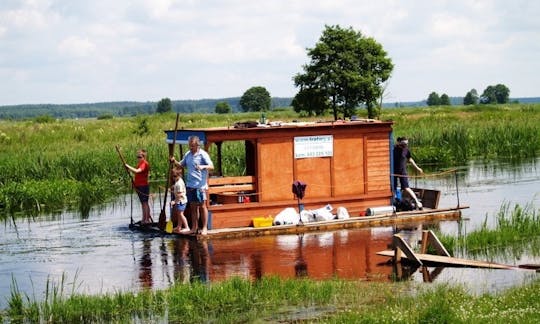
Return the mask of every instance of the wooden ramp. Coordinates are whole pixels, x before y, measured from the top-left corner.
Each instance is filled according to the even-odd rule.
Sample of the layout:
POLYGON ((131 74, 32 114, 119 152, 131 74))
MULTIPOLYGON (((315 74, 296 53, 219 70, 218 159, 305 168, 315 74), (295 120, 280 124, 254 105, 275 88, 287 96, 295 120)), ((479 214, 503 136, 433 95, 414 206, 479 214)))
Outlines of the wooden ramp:
POLYGON ((428 244, 433 246, 439 255, 428 254, 424 253, 415 253, 409 245, 398 235, 394 235, 393 240, 394 250, 388 250, 377 252, 378 255, 392 257, 395 262, 399 262, 402 257, 412 261, 423 267, 424 262, 431 263, 435 263, 441 265, 497 269, 514 269, 514 267, 507 265, 484 261, 473 260, 451 257, 450 255, 432 231, 423 231, 421 251, 424 252, 427 250, 428 244))
MULTIPOLYGON (((429 254, 423 254, 415 253, 416 258, 423 262, 428 262, 442 264, 447 265, 467 267, 485 268, 498 269, 513 269, 513 267, 508 265, 501 264, 482 261, 473 260, 457 258, 452 257, 435 255, 429 254)), ((376 253, 379 255, 391 257, 394 257, 394 251, 390 250, 381 251, 376 253)), ((402 258, 409 259, 406 255, 402 258)))

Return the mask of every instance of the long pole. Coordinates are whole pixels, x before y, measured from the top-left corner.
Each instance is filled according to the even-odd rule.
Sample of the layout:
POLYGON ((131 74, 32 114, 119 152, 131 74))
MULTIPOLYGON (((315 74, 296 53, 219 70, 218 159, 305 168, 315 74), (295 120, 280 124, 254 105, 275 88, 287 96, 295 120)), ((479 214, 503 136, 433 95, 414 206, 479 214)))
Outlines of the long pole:
MULTIPOLYGON (((135 187, 133 178, 131 174, 126 166, 126 161, 120 150, 119 146, 117 144, 115 147, 118 154, 122 162, 122 164, 127 173, 130 178, 132 187, 132 191, 135 187)), ((130 215, 130 219, 132 225, 133 223, 133 209, 130 215)))
POLYGON ((172 156, 169 156, 169 160, 168 175, 167 173, 165 192, 163 204, 162 209, 160 213, 158 225, 161 230, 165 230, 166 221, 166 217, 165 210, 167 202, 167 192, 169 188, 170 184, 170 179, 172 167, 171 157, 174 156, 174 152, 175 148, 176 140, 178 125, 179 117, 179 113, 177 113, 176 118, 174 133, 174 135, 172 145, 172 156))
POLYGON ((460 205, 459 191, 458 180, 457 169, 454 170, 455 179, 456 191, 457 202, 457 206, 459 209, 460 205))

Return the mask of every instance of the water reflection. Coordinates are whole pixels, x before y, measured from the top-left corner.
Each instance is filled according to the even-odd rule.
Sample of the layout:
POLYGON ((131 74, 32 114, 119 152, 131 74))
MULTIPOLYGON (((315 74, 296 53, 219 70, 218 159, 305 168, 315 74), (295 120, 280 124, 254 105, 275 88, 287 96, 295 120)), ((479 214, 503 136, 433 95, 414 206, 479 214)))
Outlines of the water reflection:
POLYGON ((209 273, 211 258, 208 246, 209 242, 205 240, 198 241, 195 239, 185 238, 169 239, 154 237, 143 238, 141 252, 138 256, 138 281, 141 288, 158 288, 163 287, 163 280, 169 285, 175 283, 182 283, 186 284, 194 281, 209 282, 209 273))
POLYGON ((420 275, 423 282, 435 282, 445 267, 420 267, 404 260, 396 263, 391 258, 377 255, 379 251, 393 249, 392 238, 394 234, 398 234, 414 249, 418 249, 424 230, 433 230, 439 227, 437 223, 370 229, 358 229, 319 233, 306 233, 299 235, 266 236, 240 240, 181 238, 168 239, 156 237, 143 238, 138 264, 139 282, 142 288, 161 288, 164 280, 169 285, 175 283, 186 284, 197 281, 202 283, 221 281, 234 276, 250 280, 257 280, 265 276, 278 276, 284 278, 301 278, 308 277, 315 280, 335 278, 380 281, 398 281, 411 280, 420 275))
POLYGON ((170 283, 186 283, 196 281, 206 282, 224 280, 233 276, 254 280, 273 275, 285 278, 297 278, 308 277, 314 279, 327 279, 335 277, 351 279, 360 279, 384 281, 392 278, 392 267, 384 262, 387 258, 376 255, 378 251, 387 249, 393 233, 391 228, 374 230, 368 229, 347 230, 325 233, 313 233, 297 235, 268 236, 242 240, 215 240, 178 238, 174 239, 153 238, 143 239, 141 253, 138 257, 138 276, 141 287, 148 288, 156 286, 156 278, 161 278, 170 283), (159 250, 159 259, 156 255, 155 250, 159 250))
POLYGON ((144 239, 142 244, 143 248, 142 255, 140 259, 140 265, 139 280, 142 287, 147 288, 152 288, 152 268, 151 249, 152 239, 144 239))

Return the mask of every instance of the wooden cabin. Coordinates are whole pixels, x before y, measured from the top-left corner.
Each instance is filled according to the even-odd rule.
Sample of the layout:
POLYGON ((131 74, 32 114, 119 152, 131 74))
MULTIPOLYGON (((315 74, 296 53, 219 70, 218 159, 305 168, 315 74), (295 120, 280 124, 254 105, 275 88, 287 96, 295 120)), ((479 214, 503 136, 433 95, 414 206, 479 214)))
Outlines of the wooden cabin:
MULTIPOLYGON (((334 208, 345 207, 351 216, 359 216, 369 207, 390 205, 392 196, 391 185, 391 149, 392 121, 355 120, 351 121, 282 123, 269 125, 260 125, 245 123, 230 127, 199 129, 182 129, 177 131, 175 143, 179 146, 180 158, 188 149, 186 145, 188 136, 197 135, 213 159, 215 169, 209 177, 209 227, 215 229, 251 226, 253 217, 275 216, 286 207, 313 209, 317 209, 329 204, 334 208), (230 175, 223 172, 224 147, 229 142, 240 142, 243 149, 239 160, 246 162, 241 174, 230 175), (296 179, 307 184, 304 198, 299 201, 293 192, 292 185, 296 179)), ((166 134, 170 154, 174 154, 173 139, 175 132, 169 129, 166 134)))

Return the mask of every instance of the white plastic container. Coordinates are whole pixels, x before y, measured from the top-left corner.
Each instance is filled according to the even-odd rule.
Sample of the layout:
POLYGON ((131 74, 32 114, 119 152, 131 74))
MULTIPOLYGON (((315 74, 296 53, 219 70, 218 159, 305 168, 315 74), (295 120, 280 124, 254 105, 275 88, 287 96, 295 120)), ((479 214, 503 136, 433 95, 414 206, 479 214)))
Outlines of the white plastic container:
POLYGON ((378 207, 371 207, 366 210, 366 216, 371 216, 387 214, 394 213, 395 211, 395 207, 393 206, 382 206, 378 207))

